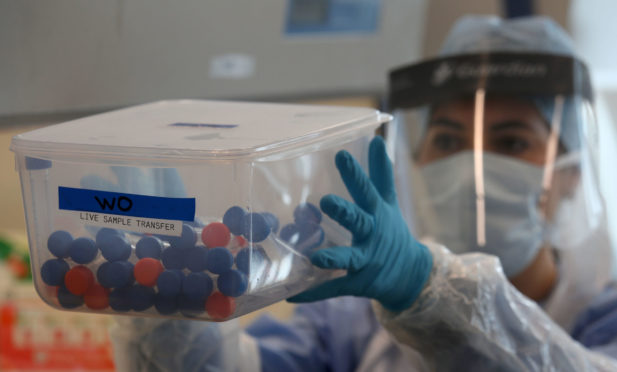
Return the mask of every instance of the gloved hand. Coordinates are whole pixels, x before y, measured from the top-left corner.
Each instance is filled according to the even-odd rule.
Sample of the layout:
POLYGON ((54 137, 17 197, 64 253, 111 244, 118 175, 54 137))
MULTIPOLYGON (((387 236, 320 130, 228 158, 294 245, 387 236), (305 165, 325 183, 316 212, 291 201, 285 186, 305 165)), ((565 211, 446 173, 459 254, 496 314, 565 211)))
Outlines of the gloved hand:
POLYGON ((347 151, 341 151, 336 155, 335 163, 346 186, 356 205, 336 195, 326 195, 321 199, 320 206, 325 213, 353 234, 352 246, 322 249, 312 254, 310 258, 313 264, 323 269, 347 269, 346 276, 335 279, 292 297, 287 301, 294 302, 310 302, 338 296, 351 295, 376 299, 387 309, 394 312, 401 311, 411 306, 421 291, 429 277, 433 261, 430 251, 411 236, 399 209, 393 179, 392 167, 386 153, 384 141, 380 136, 371 141, 369 151, 370 180, 355 159, 347 151))

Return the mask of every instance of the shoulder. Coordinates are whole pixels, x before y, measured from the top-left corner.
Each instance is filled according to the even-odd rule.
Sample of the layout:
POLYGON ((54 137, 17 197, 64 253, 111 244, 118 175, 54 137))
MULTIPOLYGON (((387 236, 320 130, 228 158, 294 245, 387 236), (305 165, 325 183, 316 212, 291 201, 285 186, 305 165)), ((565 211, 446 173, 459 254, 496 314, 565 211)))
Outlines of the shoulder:
POLYGON ((573 338, 589 348, 602 346, 610 343, 617 342, 617 283, 610 283, 598 296, 596 296, 588 308, 581 313, 577 318, 571 334, 573 338))

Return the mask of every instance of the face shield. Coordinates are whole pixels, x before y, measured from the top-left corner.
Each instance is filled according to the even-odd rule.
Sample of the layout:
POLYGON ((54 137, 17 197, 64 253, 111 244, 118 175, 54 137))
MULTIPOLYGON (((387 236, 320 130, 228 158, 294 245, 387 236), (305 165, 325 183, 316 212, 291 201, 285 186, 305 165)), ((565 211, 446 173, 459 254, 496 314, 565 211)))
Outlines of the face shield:
POLYGON ((394 119, 386 129, 386 140, 393 159, 401 208, 416 237, 443 244, 455 253, 482 252, 498 256, 507 277, 512 277, 522 272, 534 259, 542 248, 552 248, 558 253, 584 247, 597 232, 605 232, 606 218, 595 167, 596 129, 591 103, 592 99, 587 69, 581 62, 570 57, 535 53, 485 53, 445 57, 394 70, 390 75, 390 101, 394 119))

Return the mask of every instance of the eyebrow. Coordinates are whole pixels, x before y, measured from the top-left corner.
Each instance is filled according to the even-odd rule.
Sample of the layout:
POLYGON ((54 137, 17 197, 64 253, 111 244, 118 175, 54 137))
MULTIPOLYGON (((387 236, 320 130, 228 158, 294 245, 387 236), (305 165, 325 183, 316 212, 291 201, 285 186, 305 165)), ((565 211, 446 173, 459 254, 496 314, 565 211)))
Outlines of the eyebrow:
POLYGON ((441 117, 439 117, 430 121, 429 125, 430 127, 437 126, 445 127, 461 131, 464 129, 464 126, 459 122, 447 118, 441 117))
POLYGON ((508 120, 506 121, 498 122, 490 126, 490 131, 493 132, 506 131, 504 130, 516 129, 520 130, 533 131, 533 128, 527 123, 523 121, 517 120, 508 120))

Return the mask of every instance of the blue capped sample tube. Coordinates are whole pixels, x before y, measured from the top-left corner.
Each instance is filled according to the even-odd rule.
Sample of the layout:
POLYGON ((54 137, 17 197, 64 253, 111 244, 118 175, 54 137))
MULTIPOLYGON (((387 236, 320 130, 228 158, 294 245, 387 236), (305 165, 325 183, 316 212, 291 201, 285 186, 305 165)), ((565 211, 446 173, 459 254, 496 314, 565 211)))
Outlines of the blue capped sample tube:
POLYGON ((151 258, 160 259, 162 251, 164 247, 163 242, 159 238, 152 236, 146 236, 137 241, 135 252, 138 258, 151 258))
POLYGON ((98 253, 98 249, 94 240, 85 237, 81 237, 72 241, 69 247, 69 255, 74 262, 81 264, 87 264, 93 261, 96 257, 98 253))
POLYGON ((69 247, 73 240, 71 234, 63 230, 59 230, 54 232, 48 237, 47 244, 49 251, 55 256, 59 258, 65 258, 69 256, 69 247))
POLYGON ((232 253, 227 249, 223 247, 214 247, 216 248, 209 249, 207 253, 207 257, 206 266, 207 270, 215 274, 221 274, 226 271, 230 270, 233 264, 234 260, 232 253))
POLYGON ((41 277, 44 283, 51 286, 59 286, 64 284, 64 278, 66 274, 70 268, 67 262, 63 260, 58 258, 59 259, 51 259, 46 261, 41 267, 41 277))
POLYGON ((238 270, 232 269, 220 275, 217 280, 217 285, 220 292, 227 296, 232 297, 237 297, 243 294, 246 290, 248 286, 248 281, 247 276, 238 270))

